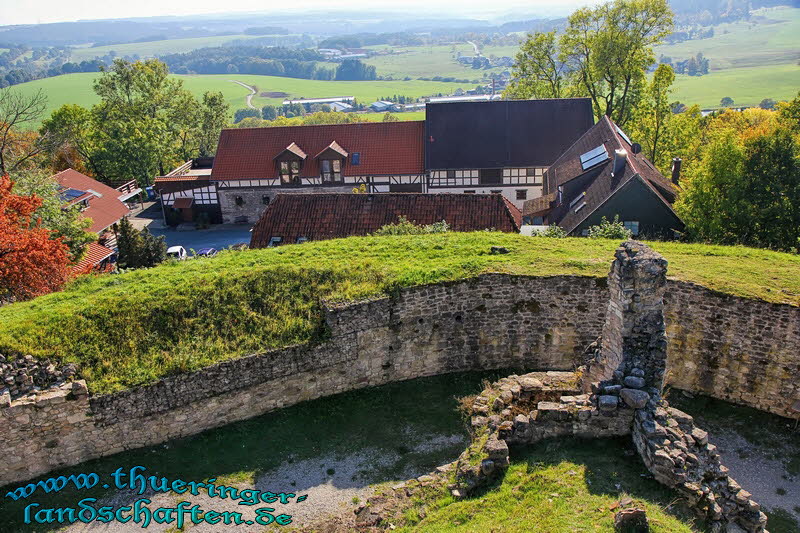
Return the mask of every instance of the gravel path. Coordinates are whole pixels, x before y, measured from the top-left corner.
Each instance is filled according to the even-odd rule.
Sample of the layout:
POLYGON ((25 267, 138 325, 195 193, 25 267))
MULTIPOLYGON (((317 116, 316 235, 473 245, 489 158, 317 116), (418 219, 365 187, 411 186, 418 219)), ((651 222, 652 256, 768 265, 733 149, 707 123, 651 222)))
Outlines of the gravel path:
MULTIPOLYGON (((299 503, 279 504, 259 504, 252 506, 239 505, 239 500, 213 498, 202 492, 196 496, 172 493, 146 494, 142 497, 129 491, 120 491, 102 500, 96 507, 107 504, 116 508, 131 505, 133 501, 145 496, 152 501, 148 506, 151 510, 161 507, 174 507, 183 499, 206 510, 240 512, 247 521, 255 518, 255 509, 262 507, 276 508, 275 514, 284 513, 293 516, 292 525, 301 526, 310 524, 319 519, 341 511, 345 505, 352 505, 355 499, 364 500, 374 491, 372 484, 387 481, 404 480, 427 473, 431 468, 405 467, 392 479, 387 479, 385 472, 394 471, 407 454, 426 454, 451 446, 466 446, 466 436, 457 435, 431 435, 402 455, 393 450, 370 448, 348 455, 325 455, 314 459, 296 460, 288 459, 278 467, 259 476, 254 484, 234 484, 239 489, 254 488, 259 491, 292 492, 298 496, 307 494, 307 499, 299 503)), ((139 524, 112 522, 108 524, 93 522, 89 524, 74 524, 61 530, 66 533, 130 533, 143 531, 139 524)), ((221 526, 204 523, 188 526, 183 530, 195 533, 214 533, 231 530, 240 533, 257 533, 282 528, 260 525, 221 526)), ((147 528, 147 532, 172 533, 176 532, 174 524, 153 524, 147 528)))
POLYGON ((246 104, 248 108, 253 109, 257 109, 252 103, 252 98, 256 93, 255 88, 244 83, 236 80, 227 80, 237 84, 251 91, 252 92, 246 96, 246 104))

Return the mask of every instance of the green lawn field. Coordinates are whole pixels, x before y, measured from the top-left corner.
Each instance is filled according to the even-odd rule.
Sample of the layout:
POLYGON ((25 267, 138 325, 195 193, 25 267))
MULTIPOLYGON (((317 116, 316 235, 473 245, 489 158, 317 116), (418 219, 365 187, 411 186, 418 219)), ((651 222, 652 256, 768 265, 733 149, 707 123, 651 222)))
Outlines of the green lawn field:
POLYGON ((228 35, 224 36, 218 36, 163 40, 110 45, 97 47, 73 48, 70 57, 71 61, 77 62, 103 56, 111 51, 115 51, 120 56, 132 55, 136 54, 143 58, 152 57, 157 55, 186 52, 205 47, 217 47, 234 40, 262 37, 254 35, 228 35))
POLYGON ((772 98, 777 101, 787 100, 796 96, 800 90, 800 66, 793 64, 787 65, 774 65, 759 67, 746 67, 716 71, 704 76, 694 77, 683 75, 676 76, 671 99, 683 102, 688 105, 697 104, 704 108, 719 107, 721 99, 726 96, 733 98, 735 105, 756 106, 765 98, 772 98))
MULTIPOLYGON (((294 98, 304 97, 308 98, 338 96, 355 96, 360 102, 369 103, 381 97, 395 94, 416 97, 441 93, 450 94, 460 85, 453 83, 417 81, 375 81, 367 82, 307 80, 267 76, 243 75, 199 75, 195 76, 175 76, 184 82, 185 87, 198 96, 207 91, 221 91, 231 107, 231 117, 234 110, 246 107, 245 97, 250 91, 230 80, 236 80, 258 88, 258 92, 284 91, 294 98)), ((77 73, 42 79, 14 86, 12 90, 20 91, 26 94, 32 94, 41 89, 49 97, 45 117, 60 106, 70 103, 89 107, 99 101, 92 89, 92 83, 99 74, 91 73, 77 73)), ((255 97, 252 103, 258 107, 268 104, 276 105, 282 102, 283 98, 267 98, 255 97)), ((423 118, 423 113, 397 113, 402 120, 417 120, 423 118)), ((383 115, 377 114, 366 118, 378 120, 383 115)))
POLYGON ((800 9, 785 7, 755 9, 750 20, 714 26, 715 36, 710 38, 686 41, 672 45, 656 47, 656 55, 670 56, 673 60, 690 58, 700 52, 710 60, 710 69, 714 71, 733 68, 792 64, 796 65, 800 54, 800 9))
MULTIPOLYGON (((470 44, 463 42, 450 45, 407 47, 396 47, 393 54, 375 56, 364 61, 376 67, 379 75, 384 76, 391 76, 396 79, 425 77, 430 78, 435 76, 454 77, 459 79, 480 80, 483 76, 492 72, 498 72, 503 69, 479 70, 457 63, 455 58, 458 52, 466 56, 474 56, 474 49, 470 44)), ((488 47, 483 51, 483 55, 509 55, 513 56, 516 52, 514 47, 488 47), (496 53, 495 48, 505 53, 496 53)), ((372 47, 377 50, 381 47, 372 47)))

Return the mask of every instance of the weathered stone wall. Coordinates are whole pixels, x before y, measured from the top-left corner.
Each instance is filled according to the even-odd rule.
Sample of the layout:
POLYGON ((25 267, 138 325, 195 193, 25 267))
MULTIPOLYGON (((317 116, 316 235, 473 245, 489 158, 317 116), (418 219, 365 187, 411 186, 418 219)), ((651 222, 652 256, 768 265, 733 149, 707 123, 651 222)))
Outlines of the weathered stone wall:
POLYGON ((69 394, 68 388, 11 402, 7 393, 0 408, 0 440, 4 445, 4 461, 0 462, 0 485, 27 479, 62 466, 75 464, 89 459, 182 437, 307 400, 362 387, 456 371, 516 367, 532 369, 572 369, 602 324, 605 293, 597 287, 603 280, 571 277, 543 278, 485 275, 470 281, 440 284, 404 290, 395 298, 330 308, 325 315, 331 339, 317 346, 297 346, 220 363, 200 371, 166 378, 150 386, 98 397, 69 394))
POLYGON ((800 340, 800 307, 777 304, 726 295, 694 284, 683 282, 670 282, 664 296, 669 354, 666 381, 672 386, 793 418, 800 417, 800 340))
MULTIPOLYGON (((455 371, 514 367, 528 369, 571 370, 582 362, 583 352, 601 333, 609 297, 605 279, 570 277, 531 278, 494 274, 467 281, 440 284, 403 290, 398 297, 330 308, 326 317, 331 339, 319 346, 298 346, 224 362, 194 373, 169 377, 153 385, 106 396, 65 400, 66 392, 21 399, 9 407, 11 395, 0 395, 0 440, 4 441, 7 460, 0 462, 0 484, 26 479, 62 466, 191 434, 310 399, 367 386, 455 371)), ((664 297, 670 356, 666 380, 674 386, 797 418, 793 407, 800 399, 800 387, 794 377, 800 370, 800 308, 726 296, 686 283, 668 282, 664 297)))

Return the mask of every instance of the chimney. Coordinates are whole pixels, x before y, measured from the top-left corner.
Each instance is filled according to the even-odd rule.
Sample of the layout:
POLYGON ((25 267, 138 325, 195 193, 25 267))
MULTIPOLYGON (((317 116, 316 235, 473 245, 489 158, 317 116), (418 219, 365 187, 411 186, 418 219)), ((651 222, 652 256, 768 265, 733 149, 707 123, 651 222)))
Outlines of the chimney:
POLYGON ((671 180, 676 186, 679 185, 680 171, 681 169, 682 159, 677 157, 672 160, 671 180))
POLYGON ((627 150, 622 149, 615 150, 613 167, 612 176, 617 176, 623 172, 627 162, 627 150))

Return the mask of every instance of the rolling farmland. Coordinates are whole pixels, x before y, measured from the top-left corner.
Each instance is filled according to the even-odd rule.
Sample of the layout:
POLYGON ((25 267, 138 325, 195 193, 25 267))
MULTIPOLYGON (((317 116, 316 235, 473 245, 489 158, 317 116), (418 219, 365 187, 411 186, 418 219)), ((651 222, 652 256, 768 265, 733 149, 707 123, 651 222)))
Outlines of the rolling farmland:
MULTIPOLYGON (((441 82, 405 81, 325 81, 250 75, 200 75, 196 76, 174 76, 184 81, 184 86, 198 97, 207 91, 221 91, 231 107, 231 117, 234 110, 245 107, 245 98, 249 90, 229 80, 235 80, 257 88, 259 92, 286 92, 293 98, 305 97, 354 96, 361 102, 369 103, 383 96, 400 95, 415 97, 439 93, 448 94, 455 90, 460 84, 441 82)), ((14 86, 13 89, 30 95, 41 89, 49 97, 45 117, 64 104, 77 104, 88 108, 99 100, 92 89, 92 82, 100 75, 93 73, 77 73, 42 79, 14 86)), ((257 107, 280 104, 284 98, 270 98, 258 96, 253 98, 253 104, 257 107)), ((409 120, 422 119, 421 113, 398 113, 398 118, 409 120)), ((382 114, 376 114, 367 118, 379 120, 382 114)))

